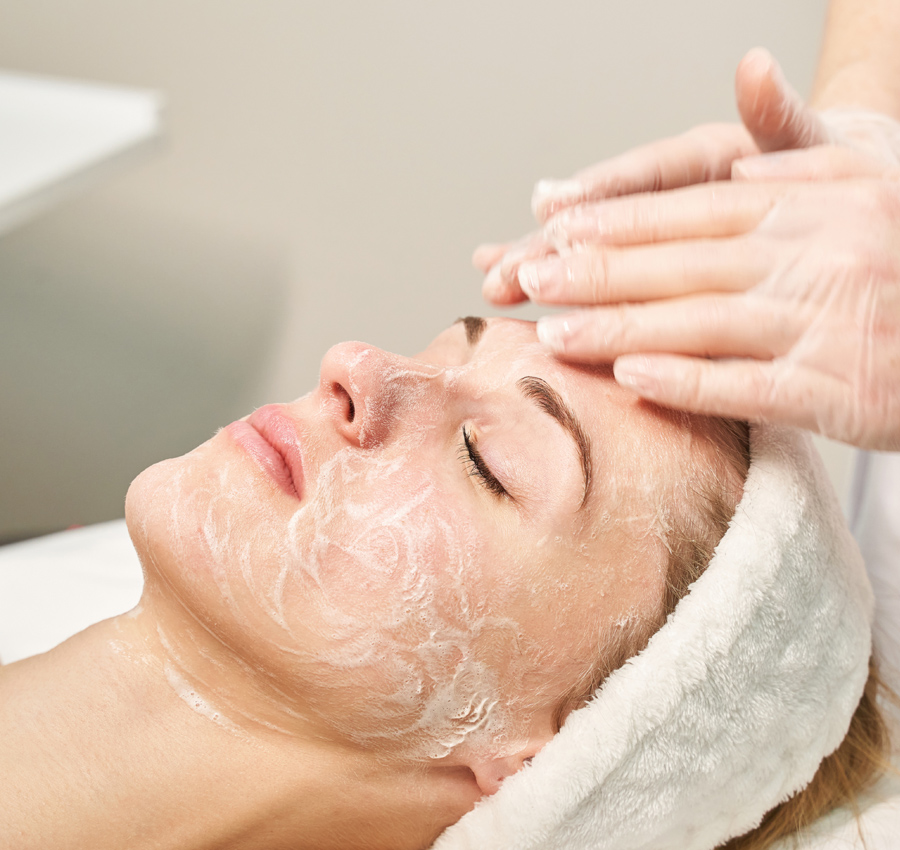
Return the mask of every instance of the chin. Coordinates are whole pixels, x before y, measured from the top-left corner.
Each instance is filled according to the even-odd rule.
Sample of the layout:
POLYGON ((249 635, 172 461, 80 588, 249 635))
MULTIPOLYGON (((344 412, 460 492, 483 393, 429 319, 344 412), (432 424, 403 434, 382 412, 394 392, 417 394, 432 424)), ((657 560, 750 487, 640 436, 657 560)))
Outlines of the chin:
POLYGON ((160 579, 182 597, 193 595, 191 585, 187 564, 194 570, 202 566, 202 532, 204 519, 209 503, 210 490, 203 472, 207 443, 187 455, 154 464, 139 474, 130 485, 125 498, 125 517, 128 530, 144 571, 146 589, 153 589, 160 579))

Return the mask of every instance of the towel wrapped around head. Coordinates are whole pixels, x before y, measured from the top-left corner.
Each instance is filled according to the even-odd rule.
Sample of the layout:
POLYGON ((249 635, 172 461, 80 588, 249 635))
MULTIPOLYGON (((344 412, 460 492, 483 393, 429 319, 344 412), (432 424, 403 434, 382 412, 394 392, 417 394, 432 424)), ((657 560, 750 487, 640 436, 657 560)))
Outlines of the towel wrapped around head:
POLYGON ((843 740, 867 680, 871 641, 872 595, 861 559, 818 456, 805 434, 768 425, 751 427, 749 472, 739 506, 706 571, 643 651, 610 676, 587 705, 571 714, 557 736, 526 767, 439 837, 433 850, 707 850, 754 828, 768 811, 810 783, 819 765, 843 740))

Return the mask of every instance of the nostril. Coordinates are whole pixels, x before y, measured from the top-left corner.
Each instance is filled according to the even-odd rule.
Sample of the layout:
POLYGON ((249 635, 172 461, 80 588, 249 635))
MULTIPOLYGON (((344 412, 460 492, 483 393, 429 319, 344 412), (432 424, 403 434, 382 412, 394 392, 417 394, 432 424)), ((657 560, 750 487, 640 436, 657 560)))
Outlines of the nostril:
POLYGON ((348 422, 353 423, 355 416, 355 406, 353 401, 349 394, 343 386, 338 383, 333 383, 333 390, 336 396, 345 406, 345 412, 348 422))

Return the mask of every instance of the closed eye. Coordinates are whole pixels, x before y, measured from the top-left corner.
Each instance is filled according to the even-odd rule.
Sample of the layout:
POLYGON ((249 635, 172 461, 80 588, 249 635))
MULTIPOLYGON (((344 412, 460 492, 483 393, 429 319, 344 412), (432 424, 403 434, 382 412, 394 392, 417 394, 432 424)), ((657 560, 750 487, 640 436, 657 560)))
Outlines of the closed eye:
POLYGON ((459 456, 471 475, 478 477, 486 489, 495 496, 509 498, 509 494, 500 482, 493 474, 478 450, 476 442, 467 428, 462 426, 463 445, 460 450, 459 456))

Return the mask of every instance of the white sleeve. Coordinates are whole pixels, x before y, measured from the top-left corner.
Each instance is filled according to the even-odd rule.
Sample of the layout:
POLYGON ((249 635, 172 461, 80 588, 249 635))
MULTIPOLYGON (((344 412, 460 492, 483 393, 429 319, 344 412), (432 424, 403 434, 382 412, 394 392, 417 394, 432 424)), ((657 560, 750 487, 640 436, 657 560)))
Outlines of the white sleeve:
MULTIPOLYGON (((882 677, 894 691, 900 693, 900 453, 861 452, 857 454, 853 485, 848 505, 850 525, 860 546, 873 587, 876 601, 875 624, 875 641, 882 677)), ((886 774, 860 799, 860 821, 846 808, 839 809, 820 819, 799 843, 799 850, 896 850, 900 845, 900 773, 886 774)), ((778 845, 779 850, 797 847, 789 841, 778 845)), ((894 764, 900 769, 900 759, 895 753, 894 764)))
POLYGON ((857 457, 853 488, 849 506, 851 527, 860 546, 873 587, 876 601, 875 630, 876 649, 882 668, 882 675, 895 691, 900 691, 900 453, 860 452, 857 457))

